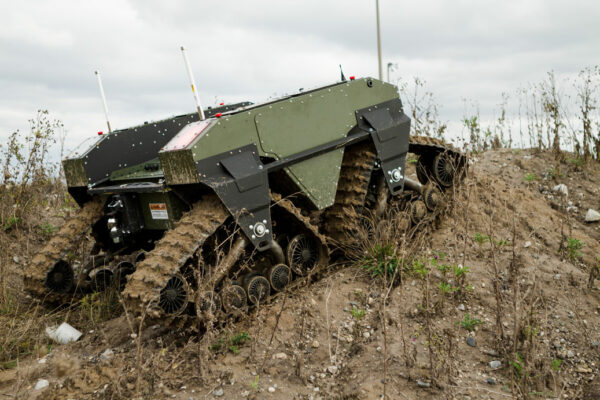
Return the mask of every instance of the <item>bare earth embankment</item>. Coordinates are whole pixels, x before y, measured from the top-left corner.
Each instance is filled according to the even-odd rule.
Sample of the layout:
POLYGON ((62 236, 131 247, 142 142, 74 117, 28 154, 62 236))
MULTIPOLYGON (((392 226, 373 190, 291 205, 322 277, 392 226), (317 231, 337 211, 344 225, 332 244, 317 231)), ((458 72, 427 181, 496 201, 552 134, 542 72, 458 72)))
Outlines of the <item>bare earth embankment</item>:
POLYGON ((385 393, 391 399, 468 399, 545 398, 600 399, 600 281, 589 280, 591 271, 600 264, 600 222, 584 223, 588 208, 600 210, 600 166, 592 162, 580 168, 566 161, 556 168, 551 154, 528 151, 495 150, 471 156, 473 163, 453 202, 432 232, 424 232, 410 261, 401 262, 405 246, 382 235, 380 246, 392 244, 392 251, 375 254, 374 261, 398 266, 394 284, 388 285, 381 276, 374 278, 364 267, 368 257, 348 267, 333 266, 319 281, 290 293, 281 293, 275 300, 243 318, 199 338, 192 328, 183 329, 148 326, 140 329, 121 312, 115 299, 102 299, 115 307, 102 306, 96 299, 68 310, 51 311, 36 307, 19 292, 17 275, 42 243, 26 248, 14 242, 16 257, 10 262, 12 303, 0 309, 0 345, 19 357, 0 361, 0 399, 159 398, 192 399, 378 399, 385 393), (43 332, 45 326, 65 320, 85 333, 79 341, 63 346, 53 345, 43 332), (33 389, 40 379, 48 379, 49 387, 33 389))

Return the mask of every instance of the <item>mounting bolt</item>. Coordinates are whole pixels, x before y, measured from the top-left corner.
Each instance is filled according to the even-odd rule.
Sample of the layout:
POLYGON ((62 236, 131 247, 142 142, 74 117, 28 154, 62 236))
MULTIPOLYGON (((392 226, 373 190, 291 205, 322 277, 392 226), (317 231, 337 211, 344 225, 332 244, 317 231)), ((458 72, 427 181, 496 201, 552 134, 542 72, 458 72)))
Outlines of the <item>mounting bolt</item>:
POLYGON ((391 181, 395 182, 399 182, 403 177, 402 172, 400 168, 397 168, 388 173, 391 175, 391 181))
POLYGON ((260 223, 256 223, 253 230, 255 236, 256 235, 258 237, 263 237, 268 230, 266 228, 264 224, 259 222, 260 223))

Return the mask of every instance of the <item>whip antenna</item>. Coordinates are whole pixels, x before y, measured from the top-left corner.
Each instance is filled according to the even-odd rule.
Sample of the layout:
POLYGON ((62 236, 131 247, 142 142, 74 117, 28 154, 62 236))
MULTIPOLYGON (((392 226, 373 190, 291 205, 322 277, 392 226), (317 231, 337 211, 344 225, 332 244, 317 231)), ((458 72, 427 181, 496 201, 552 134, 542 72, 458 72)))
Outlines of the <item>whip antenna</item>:
POLYGON ((200 120, 204 120, 205 118, 203 110, 199 99, 193 74, 191 68, 184 46, 181 46, 182 56, 183 54, 184 61, 190 82, 193 94, 200 120))
POLYGON ((111 125, 110 123, 108 109, 104 91, 100 74, 99 70, 95 70, 94 72, 97 78, 98 83, 100 91, 101 98, 103 103, 104 111, 107 125, 109 134, 110 133, 112 133, 111 125))

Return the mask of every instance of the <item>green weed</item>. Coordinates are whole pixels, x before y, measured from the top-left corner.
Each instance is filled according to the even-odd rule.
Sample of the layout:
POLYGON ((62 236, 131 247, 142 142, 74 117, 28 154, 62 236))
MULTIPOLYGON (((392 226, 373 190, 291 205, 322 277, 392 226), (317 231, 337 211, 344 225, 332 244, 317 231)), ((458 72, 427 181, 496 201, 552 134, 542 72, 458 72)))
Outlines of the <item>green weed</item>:
POLYGON ((475 234, 473 240, 480 246, 489 241, 489 237, 488 235, 484 235, 478 232, 476 233, 475 234))
POLYGON ((578 239, 574 238, 567 238, 567 258, 572 261, 576 261, 582 257, 582 253, 578 250, 581 250, 584 245, 585 244, 578 239))
POLYGON ((466 313, 463 319, 460 323, 461 327, 465 329, 470 332, 474 331, 477 326, 484 324, 481 320, 476 318, 472 318, 468 313, 466 313))
POLYGON ((349 311, 356 320, 361 320, 365 315, 365 311, 363 310, 359 310, 356 306, 352 306, 354 307, 349 311))
POLYGON ((536 175, 533 173, 529 173, 525 175, 523 179, 527 182, 532 182, 536 180, 536 175))
POLYGON ((363 268, 371 273, 372 277, 382 276, 387 272, 388 278, 392 278, 401 261, 396 256, 395 247, 390 244, 385 245, 376 245, 370 249, 367 256, 363 260, 363 268))

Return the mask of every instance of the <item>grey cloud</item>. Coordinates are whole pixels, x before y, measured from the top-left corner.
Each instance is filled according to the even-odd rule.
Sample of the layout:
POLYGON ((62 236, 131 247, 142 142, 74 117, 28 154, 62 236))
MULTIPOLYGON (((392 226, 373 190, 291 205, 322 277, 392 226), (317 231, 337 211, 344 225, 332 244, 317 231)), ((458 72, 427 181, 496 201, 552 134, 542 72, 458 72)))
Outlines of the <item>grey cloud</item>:
MULTIPOLYGON (((338 64, 342 63, 347 75, 377 75, 374 0, 322 1, 177 1, 147 0, 87 2, 72 0, 4 3, 2 12, 9 21, 0 27, 0 135, 5 136, 16 128, 27 130, 27 119, 39 108, 49 108, 53 116, 63 120, 69 132, 68 142, 76 143, 104 128, 102 110, 92 70, 101 69, 114 125, 120 127, 190 111, 194 108, 179 48, 182 43, 187 46, 204 105, 211 105, 219 101, 264 100, 271 96, 328 83, 339 79, 338 64)), ((600 48, 599 5, 590 1, 454 1, 430 0, 417 2, 381 0, 384 63, 397 62, 399 67, 391 79, 419 76, 425 79, 441 105, 444 118, 458 120, 462 116, 463 99, 477 99, 482 110, 492 110, 499 102, 502 91, 513 91, 520 85, 543 79, 546 71, 553 69, 559 74, 572 75, 585 66, 600 63, 596 49, 600 48)))

